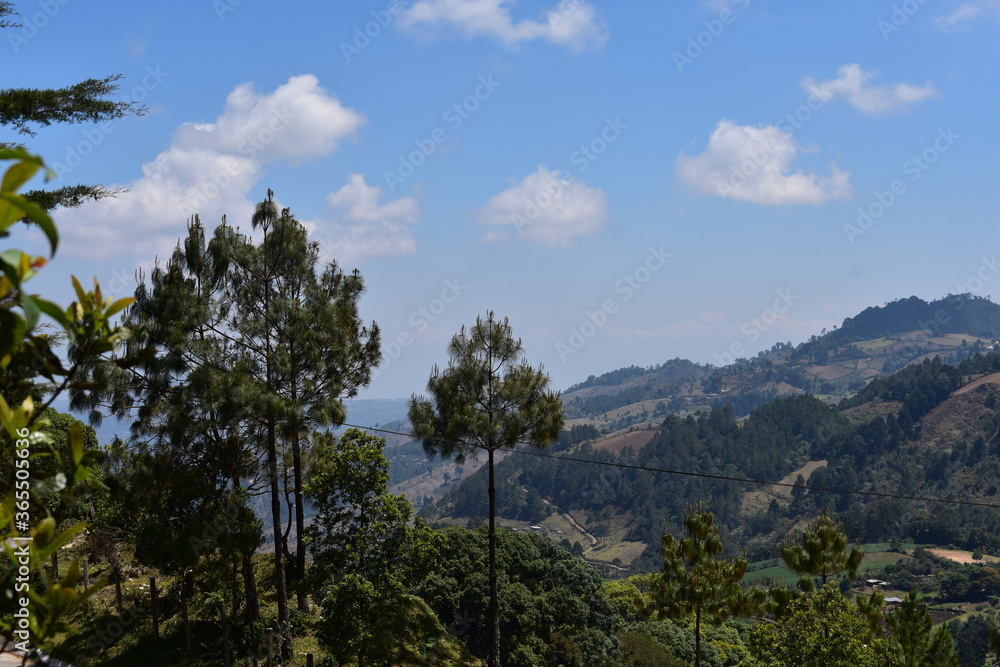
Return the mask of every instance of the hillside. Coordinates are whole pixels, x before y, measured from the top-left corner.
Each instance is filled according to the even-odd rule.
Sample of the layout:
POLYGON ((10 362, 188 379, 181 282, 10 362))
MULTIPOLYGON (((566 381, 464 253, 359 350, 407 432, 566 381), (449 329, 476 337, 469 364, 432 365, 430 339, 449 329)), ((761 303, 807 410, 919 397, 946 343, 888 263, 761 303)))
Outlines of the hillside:
MULTIPOLYGON (((603 465, 623 463, 638 467, 909 496, 1000 503, 1000 355, 991 353, 950 365, 930 358, 869 384, 855 395, 834 405, 810 395, 787 396, 758 407, 745 419, 738 419, 730 406, 697 414, 666 416, 656 430, 639 430, 625 436, 560 442, 550 452, 594 463, 513 454, 497 466, 497 503, 504 521, 513 528, 538 527, 556 539, 579 542, 588 558, 645 571, 656 566, 664 519, 676 525, 687 503, 710 500, 729 545, 747 549, 752 561, 777 557, 778 536, 790 533, 825 507, 840 514, 851 535, 873 542, 910 538, 917 542, 968 549, 986 548, 1000 550, 1000 517, 977 507, 773 487, 688 475, 676 475, 603 465)), ((464 521, 485 517, 485 477, 477 472, 449 491, 426 515, 435 520, 464 521)))
POLYGON ((830 331, 825 331, 796 346, 782 342, 748 360, 721 355, 732 362, 723 366, 703 365, 679 359, 644 368, 634 366, 605 373, 568 388, 563 395, 567 419, 574 424, 589 423, 610 434, 634 426, 647 427, 655 425, 668 413, 686 414, 731 405, 736 416, 744 416, 757 407, 780 396, 812 394, 832 403, 856 392, 872 379, 884 376, 913 363, 937 356, 952 364, 977 353, 987 351, 1000 336, 1000 306, 987 299, 963 293, 928 302, 914 296, 867 309, 830 331))
MULTIPOLYGON (((826 331, 797 346, 782 342, 751 359, 739 359, 726 366, 703 365, 677 358, 647 367, 632 366, 590 377, 562 392, 567 426, 591 426, 606 435, 627 434, 630 430, 655 431, 669 414, 688 415, 729 407, 735 419, 746 417, 751 411, 778 398, 810 394, 831 405, 860 391, 871 381, 935 356, 950 364, 988 350, 1000 336, 1000 306, 986 299, 967 294, 950 296, 929 302, 913 297, 866 309, 830 332, 826 331)), ((460 467, 447 461, 427 459, 417 444, 405 445, 407 438, 382 434, 387 440, 394 492, 403 494, 418 507, 430 506, 481 465, 473 460, 460 467)), ((875 403, 858 409, 885 417, 892 407, 875 403)), ((408 431, 405 419, 389 425, 390 430, 408 431)), ((621 449, 621 444, 596 445, 596 449, 621 449)), ((397 412, 406 409, 388 403, 397 412)))

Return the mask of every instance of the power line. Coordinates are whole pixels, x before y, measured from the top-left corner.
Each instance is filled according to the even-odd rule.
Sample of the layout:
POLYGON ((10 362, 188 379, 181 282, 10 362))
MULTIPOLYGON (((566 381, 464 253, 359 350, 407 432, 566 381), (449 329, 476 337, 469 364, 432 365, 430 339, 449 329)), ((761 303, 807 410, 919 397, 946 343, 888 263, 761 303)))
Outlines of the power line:
MULTIPOLYGON (((498 451, 524 454, 533 456, 656 473, 712 479, 716 480, 768 486, 803 489, 809 491, 820 491, 854 495, 957 505, 971 506, 1000 509, 1000 504, 963 500, 953 500, 929 497, 894 494, 885 492, 863 491, 752 479, 731 476, 647 467, 629 464, 594 460, 562 455, 548 454, 538 451, 519 449, 498 448, 498 451)), ((378 428, 361 426, 345 423, 343 426, 419 439, 415 434, 378 428)), ((485 450, 485 446, 464 441, 437 439, 440 441, 485 450)))

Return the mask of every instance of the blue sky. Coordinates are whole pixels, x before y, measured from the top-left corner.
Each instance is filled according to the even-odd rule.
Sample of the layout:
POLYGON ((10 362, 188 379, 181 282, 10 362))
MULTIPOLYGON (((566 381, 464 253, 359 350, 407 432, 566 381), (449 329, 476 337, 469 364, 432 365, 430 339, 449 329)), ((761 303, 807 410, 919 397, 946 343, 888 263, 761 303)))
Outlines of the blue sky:
POLYGON ((249 226, 249 213, 268 189, 310 227, 326 258, 360 269, 368 285, 361 312, 382 327, 386 359, 364 397, 404 397, 423 390, 432 364, 445 363, 448 338, 488 309, 509 317, 533 364, 543 363, 557 389, 620 366, 655 364, 677 356, 715 365, 786 341, 799 342, 870 305, 915 294, 929 300, 959 291, 998 295, 1000 136, 997 127, 1000 3, 994 0, 808 3, 744 0, 690 2, 437 0, 283 4, 227 0, 160 3, 47 1, 16 3, 26 27, 0 32, 5 87, 61 85, 122 72, 121 96, 147 105, 150 114, 97 126, 44 127, 29 145, 61 173, 57 183, 98 182, 130 189, 117 199, 57 213, 64 243, 36 289, 70 300, 67 275, 96 276, 104 288, 124 296, 134 289, 134 270, 169 255, 192 213, 213 227, 222 217, 249 226))

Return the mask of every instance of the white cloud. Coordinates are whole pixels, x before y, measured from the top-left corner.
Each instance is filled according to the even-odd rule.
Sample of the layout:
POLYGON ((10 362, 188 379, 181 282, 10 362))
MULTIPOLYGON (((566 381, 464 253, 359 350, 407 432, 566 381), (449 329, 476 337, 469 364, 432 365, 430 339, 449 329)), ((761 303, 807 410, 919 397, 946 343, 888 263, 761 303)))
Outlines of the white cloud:
POLYGON ((71 209, 57 209, 56 218, 67 237, 82 242, 66 244, 68 252, 86 252, 89 257, 138 256, 145 258, 170 251, 178 238, 185 233, 184 221, 197 212, 205 224, 214 225, 226 213, 232 221, 249 219, 253 206, 248 197, 263 175, 263 164, 278 160, 295 164, 336 151, 339 141, 353 134, 364 121, 363 115, 344 106, 321 89, 314 75, 296 76, 270 94, 258 94, 251 84, 240 85, 228 96, 225 107, 214 123, 186 123, 180 126, 169 147, 152 160, 142 165, 142 176, 124 185, 129 191, 117 197, 71 209))
POLYGON ((872 70, 864 70, 857 64, 849 64, 839 68, 836 79, 818 82, 810 78, 803 79, 802 85, 806 92, 824 102, 843 99, 860 111, 871 114, 883 114, 906 111, 915 103, 937 96, 937 91, 931 83, 920 86, 904 83, 874 86, 868 82, 877 76, 877 72, 872 70))
MULTIPOLYGON (((517 235, 545 246, 567 246, 579 238, 594 235, 604 228, 608 220, 608 207, 606 195, 601 189, 588 187, 585 183, 571 180, 560 174, 559 170, 550 170, 541 164, 536 171, 490 199, 476 214, 479 219, 488 224, 514 226, 517 235)), ((481 241, 493 242, 510 240, 508 233, 493 231, 480 238, 481 241)))
POLYGON ((380 256, 399 256, 414 252, 417 246, 412 229, 419 216, 419 207, 417 201, 410 197, 405 197, 380 205, 381 188, 367 185, 362 174, 351 174, 346 185, 327 196, 327 202, 336 210, 331 220, 313 222, 315 231, 313 236, 320 240, 321 250, 329 253, 341 263, 355 261, 362 258, 380 256))
POLYGON ((959 25, 988 13, 1000 14, 1000 0, 979 0, 975 2, 963 4, 958 7, 950 13, 942 16, 936 17, 933 24, 940 29, 945 30, 954 29, 959 25))
POLYGON ((344 106, 320 87, 316 76, 309 74, 294 77, 270 94, 259 95, 251 82, 238 86, 228 95, 224 109, 215 123, 186 123, 178 130, 175 143, 182 146, 210 147, 219 152, 251 156, 263 163, 281 159, 295 165, 334 152, 340 140, 354 133, 365 121, 364 115, 344 106))
POLYGON ((848 198, 851 194, 850 173, 831 165, 831 176, 825 177, 810 173, 789 172, 801 148, 790 134, 774 126, 742 126, 724 120, 719 123, 709 139, 706 151, 700 155, 690 156, 682 153, 677 159, 675 172, 682 181, 701 193, 766 205, 801 204, 820 204, 831 200, 848 198))
POLYGON ((403 27, 411 28, 420 27, 435 30, 447 25, 457 27, 467 39, 481 34, 498 38, 508 46, 513 46, 522 42, 541 39, 579 51, 589 47, 600 48, 607 41, 607 33, 593 6, 583 0, 561 0, 555 8, 547 10, 540 20, 515 20, 511 15, 509 6, 514 3, 504 0, 417 0, 401 17, 400 22, 403 27))

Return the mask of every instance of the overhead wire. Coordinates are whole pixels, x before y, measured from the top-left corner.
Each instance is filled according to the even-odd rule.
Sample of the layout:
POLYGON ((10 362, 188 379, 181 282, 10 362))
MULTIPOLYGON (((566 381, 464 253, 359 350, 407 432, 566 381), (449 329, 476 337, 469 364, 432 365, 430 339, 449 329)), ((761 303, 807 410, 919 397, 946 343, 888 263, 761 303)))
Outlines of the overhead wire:
MULTIPOLYGON (((916 496, 873 491, 865 491, 782 482, 697 472, 648 467, 625 463, 604 461, 556 454, 548 454, 538 450, 534 450, 500 447, 497 451, 530 455, 543 458, 547 458, 647 472, 709 479, 748 484, 863 496, 935 503, 1000 509, 1000 504, 976 501, 947 499, 924 496, 916 496)), ((345 423, 341 426, 402 436, 420 440, 420 437, 415 434, 374 427, 369 427, 345 423)), ((472 442, 434 438, 439 441, 476 449, 487 450, 485 446, 472 442)))

